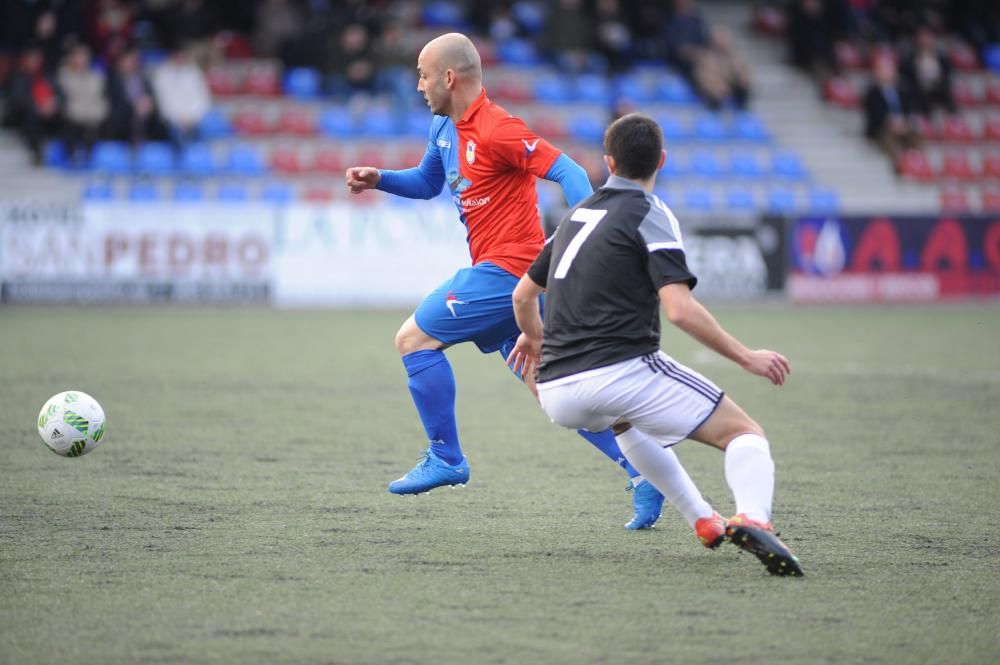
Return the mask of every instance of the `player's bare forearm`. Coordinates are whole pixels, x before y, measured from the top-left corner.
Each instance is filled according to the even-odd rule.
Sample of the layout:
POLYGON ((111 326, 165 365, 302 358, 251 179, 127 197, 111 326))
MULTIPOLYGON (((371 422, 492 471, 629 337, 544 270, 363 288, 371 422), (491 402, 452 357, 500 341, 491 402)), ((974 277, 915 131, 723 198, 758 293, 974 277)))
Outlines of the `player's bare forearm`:
POLYGON ((751 373, 766 378, 776 385, 782 385, 787 374, 791 372, 789 362, 779 353, 764 349, 752 350, 726 331, 722 327, 710 312, 691 295, 689 287, 685 284, 668 284, 659 290, 662 305, 668 320, 700 343, 732 361, 751 373))
POLYGON ((517 324, 522 332, 508 358, 508 364, 523 376, 532 376, 540 360, 543 329, 538 298, 544 289, 526 275, 521 278, 512 295, 513 307, 517 324))

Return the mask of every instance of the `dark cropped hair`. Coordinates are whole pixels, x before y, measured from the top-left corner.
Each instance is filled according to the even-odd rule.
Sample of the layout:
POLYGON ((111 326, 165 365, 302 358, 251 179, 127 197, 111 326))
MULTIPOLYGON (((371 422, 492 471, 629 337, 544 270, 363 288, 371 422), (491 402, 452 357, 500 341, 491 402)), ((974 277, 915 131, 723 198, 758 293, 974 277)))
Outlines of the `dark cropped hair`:
POLYGON ((616 175, 630 179, 644 180, 655 174, 659 167, 663 146, 662 130, 656 122, 648 116, 638 113, 630 113, 613 122, 604 133, 604 152, 615 160, 616 175))

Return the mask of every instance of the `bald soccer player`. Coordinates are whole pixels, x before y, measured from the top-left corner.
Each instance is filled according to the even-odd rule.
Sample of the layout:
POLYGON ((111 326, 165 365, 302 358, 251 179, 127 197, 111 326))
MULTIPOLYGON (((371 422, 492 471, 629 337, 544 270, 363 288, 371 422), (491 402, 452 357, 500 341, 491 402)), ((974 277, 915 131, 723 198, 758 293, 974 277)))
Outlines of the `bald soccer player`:
MULTIPOLYGON (((417 167, 396 171, 361 165, 347 169, 346 184, 354 195, 373 188, 408 198, 429 199, 437 195, 446 181, 451 191, 462 223, 466 226, 472 266, 461 270, 428 295, 397 332, 395 342, 407 373, 409 390, 430 442, 419 464, 388 487, 395 494, 419 494, 438 487, 465 484, 470 478, 469 464, 461 448, 455 416, 456 379, 444 350, 457 343, 474 342, 483 353, 499 352, 505 361, 519 336, 511 299, 514 288, 545 244, 534 181, 539 177, 559 183, 570 206, 593 193, 585 171, 576 163, 486 96, 479 53, 467 36, 453 32, 430 41, 418 55, 418 87, 433 114, 426 153, 417 167)), ((611 430, 592 432, 580 431, 581 435, 629 473, 635 512, 627 529, 649 528, 659 519, 664 496, 626 461, 611 430)), ((669 494, 677 507, 708 505, 674 456, 676 483, 669 494)), ((724 526, 720 518, 716 528, 704 543, 715 545, 722 541, 724 526)), ((525 383, 534 391, 534 376, 524 376, 525 383)))

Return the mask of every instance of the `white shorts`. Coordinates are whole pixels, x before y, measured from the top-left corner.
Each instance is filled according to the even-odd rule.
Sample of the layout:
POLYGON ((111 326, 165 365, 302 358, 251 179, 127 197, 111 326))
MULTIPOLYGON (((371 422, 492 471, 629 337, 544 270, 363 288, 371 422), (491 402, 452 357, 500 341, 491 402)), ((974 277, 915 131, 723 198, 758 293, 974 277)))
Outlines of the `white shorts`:
POLYGON ((677 362, 660 350, 640 357, 546 382, 537 384, 541 406, 554 423, 569 428, 602 431, 620 420, 627 421, 665 446, 677 443, 687 438, 707 420, 722 399, 724 393, 715 384, 697 372, 677 362))

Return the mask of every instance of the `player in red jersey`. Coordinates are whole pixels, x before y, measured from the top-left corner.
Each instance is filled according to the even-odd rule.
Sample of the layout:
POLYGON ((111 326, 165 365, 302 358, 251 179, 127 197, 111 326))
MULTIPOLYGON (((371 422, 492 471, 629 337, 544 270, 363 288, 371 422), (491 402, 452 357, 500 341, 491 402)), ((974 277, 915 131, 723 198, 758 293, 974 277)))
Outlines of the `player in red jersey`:
MULTIPOLYGON (((447 182, 466 230, 473 265, 458 272, 429 295, 397 332, 396 345, 408 374, 408 386, 430 442, 422 462, 388 487, 395 494, 417 494, 440 486, 463 484, 469 480, 469 466, 460 446, 454 411, 456 382, 444 350, 454 344, 472 341, 485 353, 499 351, 505 360, 519 335, 511 300, 513 290, 544 244, 534 180, 539 177, 558 182, 571 206, 592 193, 586 174, 575 162, 488 98, 482 84, 481 60, 472 42, 463 35, 451 32, 427 43, 418 59, 419 86, 433 115, 426 153, 417 167, 396 172, 368 166, 348 168, 345 183, 354 194, 373 188, 410 198, 432 199, 447 182)), ((648 528, 658 519, 664 497, 626 462, 611 431, 579 433, 631 474, 636 491, 636 513, 627 528, 648 528)), ((676 505, 707 505, 678 461, 676 487, 670 490, 676 505)), ((534 377, 523 377, 532 389, 534 377)))

